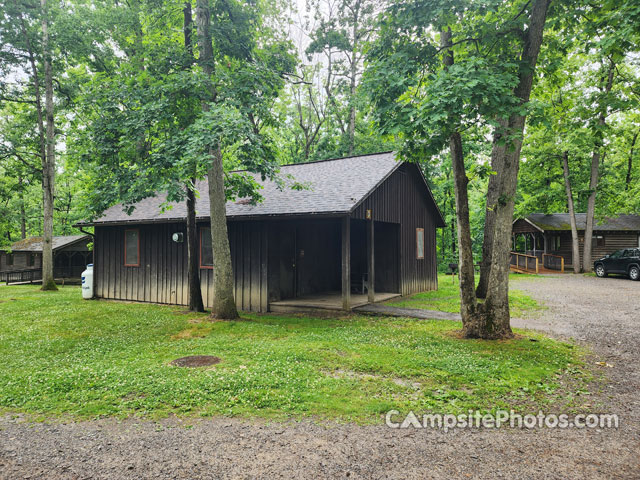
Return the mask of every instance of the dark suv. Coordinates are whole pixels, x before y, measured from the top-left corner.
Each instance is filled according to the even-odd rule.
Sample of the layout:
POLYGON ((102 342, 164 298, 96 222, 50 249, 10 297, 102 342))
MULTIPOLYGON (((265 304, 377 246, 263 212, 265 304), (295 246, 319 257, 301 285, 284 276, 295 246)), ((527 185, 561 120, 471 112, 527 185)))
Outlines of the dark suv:
POLYGON ((598 277, 605 277, 610 273, 623 274, 627 275, 633 280, 640 280, 640 248, 635 249, 627 249, 619 250, 611 254, 599 259, 594 262, 594 268, 595 272, 598 277))

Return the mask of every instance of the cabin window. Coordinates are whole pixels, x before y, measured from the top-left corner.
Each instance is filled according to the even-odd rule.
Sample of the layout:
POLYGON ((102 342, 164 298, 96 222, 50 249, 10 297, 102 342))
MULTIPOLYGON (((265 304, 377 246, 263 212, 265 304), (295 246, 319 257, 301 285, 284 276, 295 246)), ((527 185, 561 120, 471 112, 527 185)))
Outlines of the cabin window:
POLYGON ((213 256, 211 238, 211 231, 209 227, 202 227, 200 230, 200 268, 206 268, 210 269, 213 268, 213 256))
POLYGON ((561 237, 556 235, 551 237, 551 251, 559 251, 560 249, 560 243, 561 237))
POLYGON ((140 234, 138 229, 129 229, 124 231, 125 237, 125 258, 124 265, 127 266, 136 267, 140 266, 140 234))
POLYGON ((7 255, 6 253, 6 265, 9 266, 13 266, 14 262, 14 257, 12 253, 8 253, 7 255))
POLYGON ((596 247, 605 247, 605 240, 604 236, 600 235, 594 235, 592 238, 592 245, 596 247))
POLYGON ((31 253, 30 253, 28 254, 27 255, 27 266, 32 267, 35 265, 35 254, 31 253))
POLYGON ((417 228, 416 231, 416 251, 417 259, 424 259, 424 229, 422 228, 417 228))

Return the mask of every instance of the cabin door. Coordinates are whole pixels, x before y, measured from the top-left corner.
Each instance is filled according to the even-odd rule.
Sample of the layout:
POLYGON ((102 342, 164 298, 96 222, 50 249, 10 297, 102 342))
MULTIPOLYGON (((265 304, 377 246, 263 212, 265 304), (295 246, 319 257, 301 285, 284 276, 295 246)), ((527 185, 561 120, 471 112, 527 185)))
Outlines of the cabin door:
POLYGON ((283 224, 280 228, 280 232, 279 237, 281 242, 279 246, 280 252, 280 285, 281 299, 288 299, 296 297, 296 272, 297 267, 296 262, 297 236, 296 226, 283 224))

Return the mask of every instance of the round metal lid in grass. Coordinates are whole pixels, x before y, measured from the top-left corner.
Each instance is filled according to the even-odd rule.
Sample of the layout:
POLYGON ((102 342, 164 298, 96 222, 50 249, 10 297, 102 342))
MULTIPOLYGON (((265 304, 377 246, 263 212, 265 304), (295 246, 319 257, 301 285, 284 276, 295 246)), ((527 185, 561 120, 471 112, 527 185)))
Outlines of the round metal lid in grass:
POLYGON ((206 355, 197 355, 193 356, 188 356, 179 358, 172 361, 169 364, 180 367, 200 367, 212 365, 220 363, 221 359, 218 357, 206 355))

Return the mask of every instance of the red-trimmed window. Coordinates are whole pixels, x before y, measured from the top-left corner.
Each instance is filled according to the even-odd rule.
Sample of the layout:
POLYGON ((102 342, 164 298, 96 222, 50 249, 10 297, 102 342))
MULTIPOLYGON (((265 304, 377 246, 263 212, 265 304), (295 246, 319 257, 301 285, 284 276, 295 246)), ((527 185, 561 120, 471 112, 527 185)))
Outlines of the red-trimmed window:
POLYGON ((140 267, 140 234, 139 229, 126 229, 124 232, 124 266, 131 267, 140 267))
POLYGON ((416 231, 416 258, 419 259, 424 259, 424 229, 422 228, 417 228, 416 231))
POLYGON ((200 268, 205 269, 213 269, 213 256, 211 235, 211 231, 209 227, 201 227, 200 230, 200 268))

